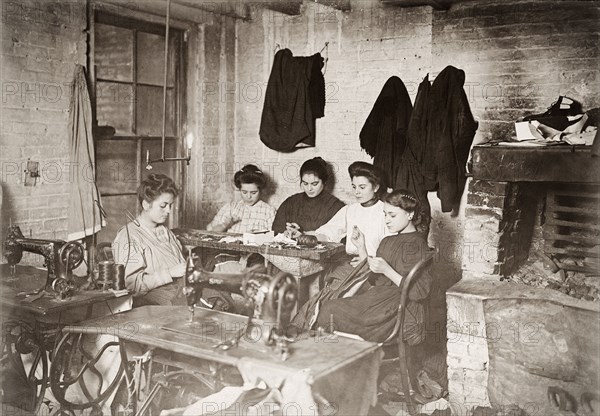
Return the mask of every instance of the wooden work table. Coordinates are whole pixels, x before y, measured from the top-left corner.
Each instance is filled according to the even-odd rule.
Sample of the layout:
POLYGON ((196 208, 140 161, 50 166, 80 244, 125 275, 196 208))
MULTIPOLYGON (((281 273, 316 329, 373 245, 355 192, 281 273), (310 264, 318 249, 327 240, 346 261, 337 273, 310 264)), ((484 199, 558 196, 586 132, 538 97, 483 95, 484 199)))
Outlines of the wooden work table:
POLYGON ((47 292, 40 298, 30 301, 34 291, 38 289, 43 289, 46 283, 47 271, 30 266, 16 265, 16 273, 12 276, 9 264, 0 264, 0 271, 1 280, 0 287, 0 303, 2 307, 4 316, 15 314, 31 314, 35 316, 57 316, 62 313, 66 314, 73 310, 82 307, 90 308, 95 304, 106 302, 117 297, 113 292, 98 290, 76 290, 72 296, 64 299, 60 299, 47 292))
POLYGON ((174 233, 184 246, 218 250, 224 252, 247 253, 256 253, 262 255, 267 260, 283 271, 292 274, 296 279, 298 286, 298 305, 304 304, 308 299, 310 294, 309 287, 314 280, 315 275, 324 270, 324 264, 329 259, 344 252, 345 248, 343 244, 329 242, 320 244, 321 248, 268 245, 250 245, 239 242, 229 243, 218 241, 225 237, 236 237, 241 238, 243 234, 213 232, 191 229, 173 229, 174 233))

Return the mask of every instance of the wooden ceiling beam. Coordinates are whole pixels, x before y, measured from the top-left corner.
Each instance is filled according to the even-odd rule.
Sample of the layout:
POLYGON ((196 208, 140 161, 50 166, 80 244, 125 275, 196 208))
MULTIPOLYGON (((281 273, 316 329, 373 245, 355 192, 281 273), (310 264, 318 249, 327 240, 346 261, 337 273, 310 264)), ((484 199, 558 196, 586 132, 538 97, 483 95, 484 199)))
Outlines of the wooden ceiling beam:
POLYGON ((451 0, 381 0, 382 3, 387 5, 401 7, 431 6, 434 10, 449 10, 453 1, 451 0))
POLYGON ((275 11, 292 16, 296 16, 301 14, 303 1, 301 0, 270 0, 263 3, 261 2, 257 3, 260 4, 266 9, 275 11))
POLYGON ((203 1, 193 0, 172 0, 172 3, 176 3, 186 7, 194 8, 202 10, 205 12, 213 13, 218 15, 222 15, 238 19, 247 20, 251 18, 250 14, 249 5, 243 1, 229 0, 203 1))
POLYGON ((325 6, 333 8, 337 10, 344 11, 344 12, 351 11, 351 5, 350 0, 314 0, 315 3, 325 6))
MULTIPOLYGON (((94 0, 94 4, 104 5, 105 10, 114 14, 122 15, 131 18, 135 18, 135 12, 145 13, 162 17, 166 17, 166 0, 158 0, 133 2, 130 0, 94 0)), ((172 2, 170 6, 170 15, 172 19, 183 21, 198 23, 205 23, 207 20, 207 12, 196 7, 190 7, 172 2)))

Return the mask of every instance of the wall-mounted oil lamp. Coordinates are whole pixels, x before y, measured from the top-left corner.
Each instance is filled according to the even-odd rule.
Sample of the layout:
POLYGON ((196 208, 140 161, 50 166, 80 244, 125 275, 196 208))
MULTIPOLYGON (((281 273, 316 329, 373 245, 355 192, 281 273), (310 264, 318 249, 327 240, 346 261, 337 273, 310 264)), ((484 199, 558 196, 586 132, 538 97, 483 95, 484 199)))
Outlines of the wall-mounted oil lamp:
POLYGON ((152 163, 162 162, 179 161, 186 161, 186 164, 189 165, 191 158, 191 151, 194 140, 194 136, 191 132, 186 135, 186 157, 165 157, 165 148, 163 142, 162 153, 161 158, 155 159, 150 159, 150 150, 147 150, 146 155, 146 169, 151 171, 152 167, 152 163))

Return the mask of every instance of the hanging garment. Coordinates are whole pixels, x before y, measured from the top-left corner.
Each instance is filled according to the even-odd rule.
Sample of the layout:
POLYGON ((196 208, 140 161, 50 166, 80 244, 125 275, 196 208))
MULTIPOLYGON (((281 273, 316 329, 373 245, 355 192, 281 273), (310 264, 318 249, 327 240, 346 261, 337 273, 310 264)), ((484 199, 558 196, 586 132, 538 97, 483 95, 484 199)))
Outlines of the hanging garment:
POLYGON ((95 158, 92 130, 92 114, 90 97, 88 91, 83 66, 77 65, 75 70, 71 93, 69 128, 70 158, 70 169, 76 170, 70 174, 70 199, 68 229, 68 240, 80 239, 92 235, 101 230, 105 223, 104 218, 101 213, 100 196, 96 185, 95 158))
POLYGON ((426 189, 431 190, 437 189, 443 212, 449 212, 459 204, 466 180, 466 163, 478 124, 472 115, 466 94, 463 88, 465 79, 465 72, 452 66, 448 66, 439 73, 432 85, 429 94, 428 123, 427 139, 423 164, 422 163, 426 189))
POLYGON ((374 158, 373 164, 383 169, 391 181, 390 186, 396 188, 395 182, 397 169, 406 144, 406 137, 413 106, 404 84, 398 77, 393 76, 386 81, 360 133, 360 145, 368 154, 374 158))
POLYGON ((321 72, 324 62, 319 53, 309 57, 294 57, 289 49, 278 50, 275 56, 265 95, 265 99, 259 132, 261 140, 267 147, 279 151, 291 151, 299 147, 315 147, 315 119, 324 116, 325 96, 325 85, 324 78, 321 72))
POLYGON ((430 83, 427 74, 419 86, 414 106, 408 126, 407 139, 407 143, 399 163, 395 180, 395 187, 410 190, 416 195, 420 202, 422 211, 421 222, 417 225, 417 229, 427 237, 431 218, 431 210, 427 195, 427 190, 425 186, 425 179, 423 175, 423 165, 427 135, 428 115, 427 111, 428 105, 430 87, 430 83))

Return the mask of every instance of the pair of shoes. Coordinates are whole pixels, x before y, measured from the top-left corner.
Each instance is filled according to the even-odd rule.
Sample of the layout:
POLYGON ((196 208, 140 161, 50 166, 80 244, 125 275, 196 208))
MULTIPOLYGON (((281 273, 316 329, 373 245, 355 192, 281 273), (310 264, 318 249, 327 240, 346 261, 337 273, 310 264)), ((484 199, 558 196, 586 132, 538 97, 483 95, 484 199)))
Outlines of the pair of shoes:
POLYGON ((529 115, 524 117, 523 120, 524 121, 538 120, 542 118, 562 116, 564 117, 569 116, 577 115, 582 113, 582 104, 568 97, 564 96, 559 96, 556 102, 555 102, 548 108, 546 112, 538 114, 529 115))

